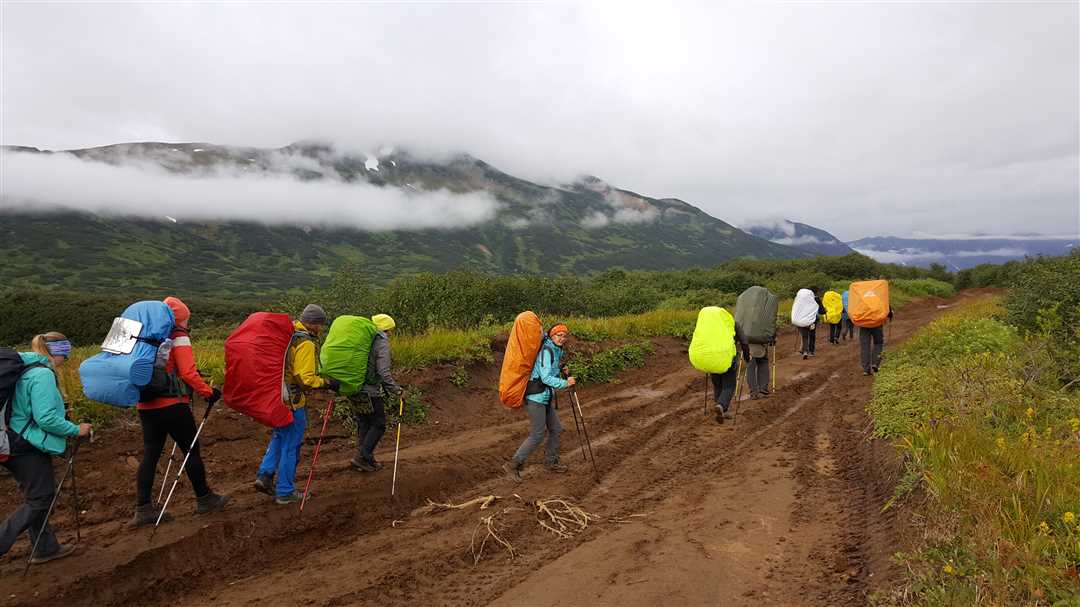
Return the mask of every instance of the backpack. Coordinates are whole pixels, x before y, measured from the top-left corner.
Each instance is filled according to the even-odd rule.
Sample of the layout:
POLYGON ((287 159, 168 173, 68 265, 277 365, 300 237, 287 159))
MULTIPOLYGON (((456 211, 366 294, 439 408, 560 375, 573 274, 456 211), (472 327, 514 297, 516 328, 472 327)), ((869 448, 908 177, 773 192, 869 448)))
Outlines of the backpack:
MULTIPOLYGON (((161 342, 157 350, 154 366, 150 381, 140 390, 140 402, 147 402, 157 398, 186 396, 191 392, 189 387, 178 375, 175 369, 171 372, 167 371, 168 361, 175 341, 170 337, 161 342)), ((173 332, 180 331, 187 335, 189 331, 176 326, 173 332)))
POLYGON ((541 321, 533 311, 524 311, 516 317, 510 332, 499 376, 499 397, 503 405, 508 408, 518 408, 522 406, 533 367, 543 342, 543 330, 541 321))
POLYGON ((797 293, 791 311, 791 321, 794 326, 801 328, 807 328, 814 324, 817 320, 819 309, 818 304, 814 297, 813 292, 808 289, 800 289, 797 293))
POLYGON ((776 333, 776 321, 778 306, 778 297, 766 288, 761 286, 752 286, 739 295, 736 303, 735 314, 735 323, 741 334, 748 344, 768 344, 774 341, 776 333))
POLYGON ((17 351, 9 348, 0 348, 0 462, 9 461, 12 443, 24 433, 32 421, 32 416, 20 431, 12 432, 9 426, 12 415, 12 408, 16 384, 24 373, 28 370, 35 367, 47 367, 43 363, 37 363, 25 364, 17 351))
POLYGON ((735 320, 725 308, 710 306, 700 310, 689 348, 689 358, 693 367, 701 372, 719 374, 730 370, 736 352, 735 339, 735 320))
POLYGON ((320 362, 322 374, 340 382, 339 395, 348 396, 356 394, 365 385, 367 378, 369 357, 373 342, 378 330, 369 318, 350 315, 336 317, 328 331, 320 353, 320 362))
POLYGON ((306 333, 298 334, 288 314, 278 313, 258 312, 252 314, 225 339, 225 379, 222 391, 222 398, 226 406, 266 426, 277 428, 292 424, 293 412, 286 404, 291 398, 285 376, 287 358, 291 347, 298 339, 309 338, 306 333))
POLYGON ((890 310, 888 282, 884 280, 852 282, 849 288, 849 317, 854 325, 863 328, 874 328, 881 327, 886 321, 890 310))
POLYGON ((159 346, 169 338, 174 328, 175 319, 172 310, 163 301, 140 301, 131 305, 116 319, 102 344, 103 351, 85 360, 78 369, 84 392, 88 398, 107 404, 122 407, 131 407, 139 402, 142 389, 152 380, 159 346))
POLYGON ((827 291, 824 295, 822 299, 823 304, 826 310, 826 322, 829 324, 839 324, 844 310, 842 294, 832 291, 827 291))
POLYGON ((844 290, 841 296, 842 298, 843 314, 848 314, 849 306, 849 290, 844 290))

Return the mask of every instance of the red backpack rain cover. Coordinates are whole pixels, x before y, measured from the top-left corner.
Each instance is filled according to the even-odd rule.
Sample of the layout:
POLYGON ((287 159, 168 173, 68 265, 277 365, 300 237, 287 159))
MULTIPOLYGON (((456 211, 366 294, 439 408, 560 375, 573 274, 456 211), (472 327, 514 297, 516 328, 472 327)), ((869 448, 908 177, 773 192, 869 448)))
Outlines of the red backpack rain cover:
POLYGON ((293 323, 288 314, 278 313, 258 312, 250 315, 225 341, 225 380, 222 397, 227 406, 265 425, 276 428, 285 426, 293 422, 293 413, 284 403, 283 396, 284 364, 294 332, 293 323))

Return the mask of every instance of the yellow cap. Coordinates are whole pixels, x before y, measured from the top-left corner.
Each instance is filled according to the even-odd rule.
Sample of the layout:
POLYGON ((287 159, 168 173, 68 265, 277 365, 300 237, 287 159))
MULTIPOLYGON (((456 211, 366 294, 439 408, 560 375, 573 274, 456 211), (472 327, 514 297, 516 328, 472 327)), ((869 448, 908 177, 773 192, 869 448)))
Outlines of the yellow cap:
POLYGON ((395 328, 396 324, 393 318, 385 314, 376 314, 371 317, 371 319, 379 331, 387 331, 395 328))

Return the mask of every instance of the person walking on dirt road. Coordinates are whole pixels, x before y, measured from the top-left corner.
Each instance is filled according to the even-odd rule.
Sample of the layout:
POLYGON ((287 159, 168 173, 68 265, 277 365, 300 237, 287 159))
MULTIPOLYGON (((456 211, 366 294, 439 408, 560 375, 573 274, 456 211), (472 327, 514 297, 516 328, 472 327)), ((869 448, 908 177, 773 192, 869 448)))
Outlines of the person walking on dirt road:
POLYGON ((550 471, 560 473, 566 472, 568 468, 559 461, 559 441, 563 429, 553 402, 554 390, 572 387, 577 383, 573 376, 564 379, 560 377, 563 346, 571 333, 565 324, 555 324, 545 336, 535 362, 526 391, 524 407, 530 422, 530 432, 510 461, 503 465, 503 471, 516 482, 522 481, 520 474, 526 460, 542 442, 546 432, 547 440, 544 467, 550 471))
POLYGON ((841 317, 841 340, 845 341, 849 338, 854 339, 854 325, 848 314, 848 305, 849 293, 846 289, 842 294, 842 299, 843 309, 841 317))
POLYGON ((71 555, 76 546, 62 546, 46 522, 47 513, 56 493, 56 485, 51 456, 64 454, 68 437, 85 437, 91 435, 91 424, 75 424, 65 418, 65 407, 55 370, 66 362, 71 352, 71 344, 63 334, 49 332, 33 337, 31 351, 17 354, 22 360, 22 371, 17 380, 9 403, 10 419, 8 435, 11 439, 9 459, 0 463, 12 474, 26 502, 0 524, 0 557, 9 552, 19 536, 26 531, 31 545, 40 541, 31 563, 38 564, 71 555))
POLYGON ((316 389, 329 389, 337 393, 340 386, 338 380, 324 378, 318 375, 316 338, 327 323, 327 316, 321 305, 309 304, 304 308, 299 320, 294 321, 295 338, 286 355, 287 361, 285 375, 290 397, 289 408, 293 410, 293 421, 289 425, 274 429, 266 452, 258 470, 254 485, 257 490, 275 497, 276 503, 282 505, 296 503, 304 497, 295 490, 295 477, 301 446, 307 425, 306 408, 308 393, 316 389))
MULTIPOLYGON (((775 336, 769 344, 749 343, 745 332, 738 319, 736 319, 735 326, 736 346, 742 351, 746 365, 746 380, 751 392, 751 399, 763 398, 770 395, 770 371, 769 348, 775 344, 775 336)), ((717 396, 722 392, 719 388, 714 391, 717 396)))
MULTIPOLYGON (((160 509, 151 502, 157 464, 162 454, 168 437, 172 438, 183 453, 191 452, 185 469, 196 497, 196 513, 203 514, 222 510, 230 498, 212 492, 206 480, 206 471, 197 441, 192 448, 197 426, 192 410, 191 393, 196 393, 211 404, 220 399, 221 391, 208 385, 199 374, 189 334, 190 310, 184 302, 175 297, 167 297, 164 301, 174 313, 175 325, 169 339, 170 348, 159 347, 159 354, 168 356, 163 368, 158 371, 165 373, 163 382, 152 381, 140 394, 139 402, 136 406, 142 431, 144 451, 136 476, 137 501, 132 526, 137 527, 156 523, 160 509)), ((172 518, 167 512, 162 518, 162 522, 169 522, 172 518)))
MULTIPOLYGON (((884 338, 884 326, 871 328, 859 327, 860 355, 860 361, 864 376, 877 373, 880 365, 883 348, 884 338)), ((887 318, 890 323, 893 318, 893 312, 890 306, 887 318)))
POLYGON ((396 325, 393 318, 385 314, 376 314, 370 318, 379 331, 372 342, 367 364, 368 374, 361 392, 357 397, 370 401, 371 413, 361 413, 356 416, 357 428, 357 454, 351 461, 352 467, 365 472, 374 472, 383 468, 382 464, 376 461, 373 455, 374 450, 386 429, 385 394, 397 398, 401 397, 403 389, 394 379, 391 373, 391 351, 389 338, 396 325))

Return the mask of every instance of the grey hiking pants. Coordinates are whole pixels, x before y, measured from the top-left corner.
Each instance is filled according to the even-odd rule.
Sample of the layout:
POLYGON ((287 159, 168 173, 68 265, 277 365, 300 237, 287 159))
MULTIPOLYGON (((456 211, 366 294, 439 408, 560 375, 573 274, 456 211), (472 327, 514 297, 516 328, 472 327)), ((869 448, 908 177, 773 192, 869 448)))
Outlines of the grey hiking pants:
POLYGON ((520 466, 536 449, 544 439, 545 433, 547 434, 547 441, 545 457, 545 463, 558 463, 560 438, 563 429, 553 402, 546 405, 526 399, 523 406, 529 418, 530 430, 529 436, 524 440, 513 457, 514 461, 520 466))
MULTIPOLYGON (((10 471, 27 501, 4 521, 0 527, 0 557, 8 552, 21 534, 26 531, 31 547, 41 531, 45 521, 46 514, 55 494, 56 488, 51 456, 35 449, 29 449, 14 455, 2 465, 10 471)), ((36 554, 42 556, 53 554, 61 548, 51 528, 45 526, 36 554)))
POLYGON ((867 328, 859 327, 860 353, 860 360, 862 368, 865 372, 870 372, 873 368, 877 368, 880 364, 883 347, 884 335, 882 327, 872 328, 867 328))
POLYGON ((746 379, 752 393, 765 393, 769 391, 770 375, 769 356, 762 357, 752 357, 746 365, 746 379))

